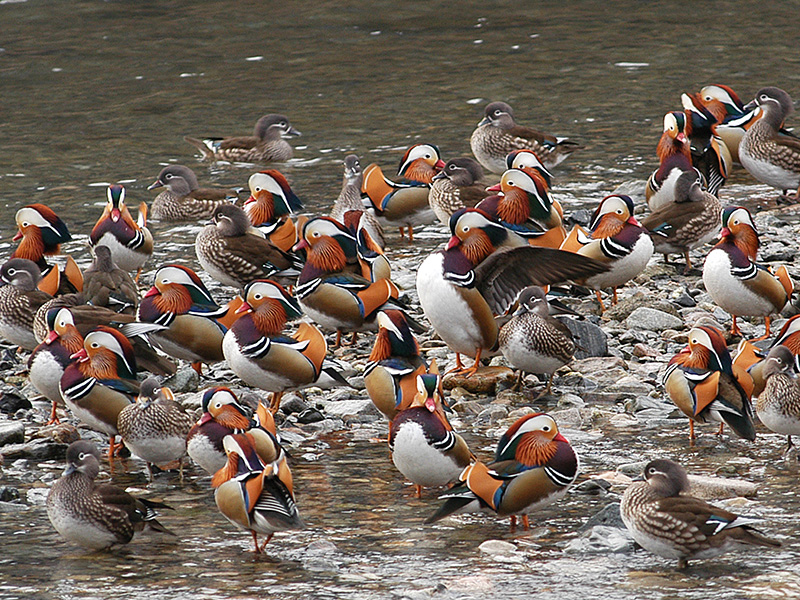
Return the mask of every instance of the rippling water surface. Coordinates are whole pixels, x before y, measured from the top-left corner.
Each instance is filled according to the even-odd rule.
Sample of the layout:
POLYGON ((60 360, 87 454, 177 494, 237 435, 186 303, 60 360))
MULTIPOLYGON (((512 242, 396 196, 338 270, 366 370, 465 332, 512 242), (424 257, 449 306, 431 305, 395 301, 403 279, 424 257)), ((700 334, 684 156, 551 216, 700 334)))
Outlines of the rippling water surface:
MULTIPOLYGON (((645 178, 653 168, 663 113, 679 107, 679 94, 715 82, 730 84, 747 101, 762 85, 778 85, 800 97, 795 3, 489 2, 189 2, 9 1, 0 1, 0 90, 0 203, 0 252, 9 255, 15 209, 33 202, 47 203, 67 221, 76 239, 64 248, 86 264, 85 239, 105 200, 105 183, 124 181, 131 205, 154 197, 145 189, 167 162, 191 165, 203 183, 244 186, 253 168, 201 164, 182 136, 246 134, 263 113, 284 112, 301 132, 293 161, 282 167, 310 213, 326 209, 338 195, 344 154, 359 153, 363 164, 376 161, 391 175, 405 147, 417 141, 436 143, 446 158, 469 154, 469 136, 487 101, 502 99, 514 106, 519 122, 581 141, 586 146, 555 171, 555 191, 568 210, 591 206, 621 182, 645 178)), ((776 461, 777 436, 762 436, 756 444, 706 442, 687 449, 680 420, 672 428, 633 431, 610 428, 566 432, 582 456, 585 472, 659 455, 673 456, 701 473, 734 463, 739 475, 764 483, 757 509, 788 542, 782 551, 743 553, 704 563, 684 574, 646 553, 579 555, 562 552, 578 527, 609 500, 574 494, 536 516, 533 532, 509 532, 505 522, 475 516, 434 526, 420 525, 436 504, 433 492, 414 500, 388 460, 385 446, 350 431, 320 438, 313 448, 294 449, 297 498, 309 528, 299 533, 276 535, 266 559, 249 556, 249 537, 228 525, 217 512, 205 478, 191 476, 185 487, 166 476, 147 488, 178 509, 163 519, 181 538, 146 535, 111 553, 87 555, 56 537, 40 504, 18 513, 0 513, 0 597, 297 598, 483 598, 487 597, 698 598, 771 598, 800 596, 795 495, 797 472, 776 461), (515 542, 526 553, 523 562, 502 562, 476 549, 491 537, 515 542)), ((171 259, 197 267, 192 244, 199 225, 154 224, 158 244, 150 268, 171 259)), ((392 237, 389 253, 407 271, 444 239, 444 230, 431 228, 413 248, 392 237)), ((24 462, 7 465, 2 482, 27 490, 29 500, 44 497, 39 471, 24 462)), ((721 196, 736 203, 773 194, 738 170, 721 196)), ((490 449, 497 437, 484 426, 462 425, 473 448, 490 449)), ((140 466, 132 461, 113 476, 121 485, 146 486, 140 466)), ((52 478, 62 465, 51 463, 52 478)))

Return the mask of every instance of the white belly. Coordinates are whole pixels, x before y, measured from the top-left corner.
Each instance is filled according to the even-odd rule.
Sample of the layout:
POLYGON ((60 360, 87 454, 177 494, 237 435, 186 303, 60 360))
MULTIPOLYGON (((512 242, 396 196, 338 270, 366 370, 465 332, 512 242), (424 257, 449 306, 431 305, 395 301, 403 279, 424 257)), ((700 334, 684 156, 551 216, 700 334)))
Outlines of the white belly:
POLYGON ((609 271, 588 278, 586 284, 593 289, 602 289, 612 287, 620 287, 640 274, 646 267, 654 251, 652 239, 644 232, 637 240, 631 252, 622 258, 613 262, 609 271))
POLYGON ((35 356, 30 366, 29 375, 31 382, 37 390, 40 393, 52 402, 57 402, 63 404, 59 386, 61 377, 65 368, 48 352, 38 352, 35 356))
POLYGON ((776 407, 771 403, 767 403, 766 406, 761 407, 757 405, 757 414, 762 423, 773 432, 784 435, 800 435, 800 417, 787 415, 776 407))
POLYGON ((147 260, 148 256, 137 252, 120 243, 112 234, 107 232, 100 239, 96 245, 106 245, 111 250, 112 258, 119 268, 126 271, 135 271, 142 267, 147 260))
POLYGON ((223 353, 231 370, 247 384, 269 392, 281 392, 296 386, 289 378, 283 377, 277 372, 266 371, 242 353, 236 341, 234 334, 229 330, 223 338, 223 353))
POLYGON ((761 182, 779 189, 794 191, 800 186, 800 173, 794 171, 790 171, 769 162, 754 158, 749 152, 747 136, 741 142, 739 153, 739 158, 742 165, 748 172, 761 182))
POLYGON ((201 435, 195 435, 187 442, 187 452, 194 462, 196 463, 208 473, 213 474, 223 467, 224 467, 227 461, 225 455, 215 448, 214 444, 206 437, 201 435))
POLYGON ((130 450, 132 454, 147 462, 162 465, 181 458, 186 454, 186 442, 185 438, 178 436, 173 436, 167 437, 166 435, 153 443, 153 438, 139 439, 122 438, 125 446, 130 450))
POLYGON ((703 281, 707 291, 718 306, 733 316, 767 316, 776 311, 771 302, 749 290, 742 282, 731 274, 731 268, 730 257, 723 249, 714 249, 707 255, 703 269, 703 281))
POLYGON ((398 470, 413 483, 425 487, 433 487, 445 485, 456 480, 463 469, 456 464, 454 460, 429 445, 425 437, 421 426, 413 421, 405 421, 401 426, 395 437, 392 459, 398 470))
POLYGON ((47 509, 48 516, 53 526, 59 534, 67 540, 85 547, 98 550, 105 548, 119 542, 116 536, 107 530, 98 526, 91 521, 80 518, 72 513, 70 509, 56 498, 48 498, 47 509))

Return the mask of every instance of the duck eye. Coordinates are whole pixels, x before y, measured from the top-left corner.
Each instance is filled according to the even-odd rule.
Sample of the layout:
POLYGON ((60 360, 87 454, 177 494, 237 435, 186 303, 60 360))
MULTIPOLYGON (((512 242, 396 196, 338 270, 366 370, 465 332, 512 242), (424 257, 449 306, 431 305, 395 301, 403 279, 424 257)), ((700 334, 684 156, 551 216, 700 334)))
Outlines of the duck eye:
POLYGON ((502 114, 502 111, 498 109, 496 109, 493 114, 496 116, 500 116, 498 115, 502 114))
POLYGON ((262 297, 262 295, 258 293, 254 295, 254 297, 256 300, 260 300, 262 297))
POLYGON ((99 343, 95 342, 94 341, 91 345, 92 348, 99 348, 99 343))
POLYGON ((8 270, 8 274, 12 276, 16 274, 16 269, 12 269, 14 268, 8 270))
POLYGON ((29 222, 25 221, 22 223, 22 227, 27 227, 31 224, 29 222))
POLYGON ((543 428, 542 426, 542 431, 547 432, 551 431, 549 426, 544 426, 543 428))
POLYGON ((80 453, 78 457, 79 461, 81 461, 85 459, 86 457, 86 453, 82 453, 84 452, 80 453))

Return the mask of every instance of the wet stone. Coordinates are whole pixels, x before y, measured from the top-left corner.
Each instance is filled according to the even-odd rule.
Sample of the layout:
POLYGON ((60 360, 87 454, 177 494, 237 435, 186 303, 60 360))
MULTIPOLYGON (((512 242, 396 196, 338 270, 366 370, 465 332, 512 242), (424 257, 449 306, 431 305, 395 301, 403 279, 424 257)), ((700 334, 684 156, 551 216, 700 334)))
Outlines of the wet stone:
POLYGON ((314 408, 307 408, 298 414, 296 418, 298 423, 305 424, 316 423, 324 420, 325 416, 318 410, 314 408))
MULTIPOLYGON (((614 502, 607 505, 590 517, 587 521, 579 530, 581 532, 589 530, 598 525, 619 528, 621 529, 625 527, 621 517, 619 502, 614 502)), ((606 480, 593 480, 596 481, 602 481, 607 484, 606 480)))
POLYGON ((19 444, 24 442, 24 423, 17 421, 5 421, 0 423, 0 446, 4 446, 10 444, 19 444))
POLYGON ((627 529, 602 525, 597 525, 586 531, 578 538, 572 540, 565 546, 565 552, 592 553, 621 552, 628 552, 633 550, 635 546, 635 542, 627 529))
POLYGON ((378 412, 371 400, 342 400, 335 402, 329 402, 325 404, 325 413, 330 416, 338 417, 342 417, 346 415, 355 415, 372 414, 378 412))
POLYGON ((18 489, 14 487, 13 486, 0 486, 0 502, 15 502, 20 500, 20 493, 18 489))
POLYGON ((443 387, 448 390, 458 387, 462 387, 467 391, 474 394, 490 394, 494 392, 498 383, 502 381, 513 382, 515 375, 512 369, 506 367, 497 366, 493 367, 480 367, 477 372, 468 377, 454 373, 449 374, 444 376, 442 380, 443 387))
POLYGON ((17 389, 9 385, 3 385, 0 389, 0 412, 8 414, 13 414, 20 410, 28 410, 32 408, 32 404, 27 398, 23 397, 17 389))
POLYGON ((190 366, 177 371, 176 373, 165 380, 162 385, 169 388, 175 393, 180 393, 195 392, 198 390, 200 379, 196 372, 190 366))
POLYGON ((37 460, 63 459, 66 454, 67 444, 61 444, 48 439, 37 438, 21 444, 11 444, 2 447, 2 456, 7 460, 21 459, 21 458, 37 460))
POLYGON ((564 323, 573 335, 573 339, 577 347, 575 353, 575 358, 580 359, 592 357, 602 357, 608 355, 608 335, 597 325, 592 323, 587 320, 579 320, 565 317, 558 320, 564 323))
POLYGON ((591 479, 581 483, 573 488, 578 493, 589 495, 605 495, 611 487, 610 483, 601 479, 591 479))
POLYGON ((80 434, 75 426, 68 423, 57 424, 43 427, 33 434, 31 438, 42 438, 49 439, 60 444, 69 444, 80 439, 80 434))
POLYGON ((684 325, 681 319, 673 315, 663 311, 646 307, 639 307, 631 313, 625 322, 628 327, 653 331, 659 331, 665 329, 679 329, 684 325))
POLYGON ((281 402, 281 411, 286 414, 298 414, 308 410, 309 406, 304 400, 295 394, 291 394, 283 398, 281 402))

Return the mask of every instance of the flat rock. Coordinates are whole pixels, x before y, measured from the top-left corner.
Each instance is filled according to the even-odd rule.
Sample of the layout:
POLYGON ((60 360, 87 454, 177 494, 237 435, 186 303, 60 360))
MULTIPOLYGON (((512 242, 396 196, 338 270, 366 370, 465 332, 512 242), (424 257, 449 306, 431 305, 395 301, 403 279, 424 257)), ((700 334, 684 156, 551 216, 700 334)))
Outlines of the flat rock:
POLYGON ((193 368, 188 367, 178 370, 176 373, 165 380, 162 385, 169 388, 175 393, 197 392, 200 381, 200 378, 193 368))
POLYGON ((605 357, 608 353, 608 336, 599 326, 592 323, 587 320, 581 320, 565 317, 559 319, 569 329, 573 336, 573 339, 577 347, 574 356, 578 359, 583 359, 591 357, 605 357))
POLYGON ((623 552, 629 552, 633 550, 635 546, 635 542, 627 529, 602 525, 596 525, 587 530, 579 537, 570 541, 565 548, 565 552, 590 553, 623 552))
POLYGON ((21 444, 10 444, 2 447, 2 455, 5 460, 28 459, 40 460, 63 459, 66 454, 67 444, 63 444, 57 443, 49 439, 37 438, 21 444))
POLYGON ((577 359, 570 363, 569 368, 579 373, 586 375, 591 375, 592 373, 608 371, 613 368, 619 368, 626 369, 627 365, 624 360, 618 357, 610 356, 612 357, 595 357, 583 359, 577 359))
POLYGON ((368 400, 343 400, 326 403, 324 410, 328 416, 341 417, 348 415, 355 415, 370 414, 377 411, 372 401, 368 400))
POLYGON ((625 527, 621 517, 620 508, 620 502, 612 502, 590 517, 584 525, 578 530, 581 532, 590 530, 594 527, 599 525, 624 529, 625 527))
POLYGON ((482 552, 494 555, 509 555, 517 552, 517 548, 514 544, 500 540, 487 540, 480 544, 479 549, 482 552))
POLYGON ((444 389, 450 390, 456 387, 460 387, 473 394, 489 394, 493 393, 500 382, 505 382, 510 383, 514 381, 515 377, 514 371, 507 367, 495 366, 493 367, 482 367, 478 369, 476 373, 468 377, 454 373, 449 374, 444 376, 442 382, 444 389))
POLYGON ((4 446, 10 444, 18 444, 24 442, 24 424, 20 421, 2 421, 0 424, 0 446, 4 446))
POLYGON ((40 438, 49 439, 57 443, 64 444, 69 444, 80 439, 80 434, 78 430, 74 425, 67 423, 61 423, 43 427, 31 435, 31 439, 40 438))
POLYGON ((638 329, 642 329, 652 331, 660 331, 666 329, 679 329, 683 327, 683 323, 681 319, 664 311, 647 307, 639 307, 630 314, 625 322, 628 327, 638 329))
POLYGON ((759 487, 758 484, 744 480, 700 475, 689 475, 690 487, 690 495, 698 497, 706 500, 736 497, 751 497, 756 495, 759 487))

